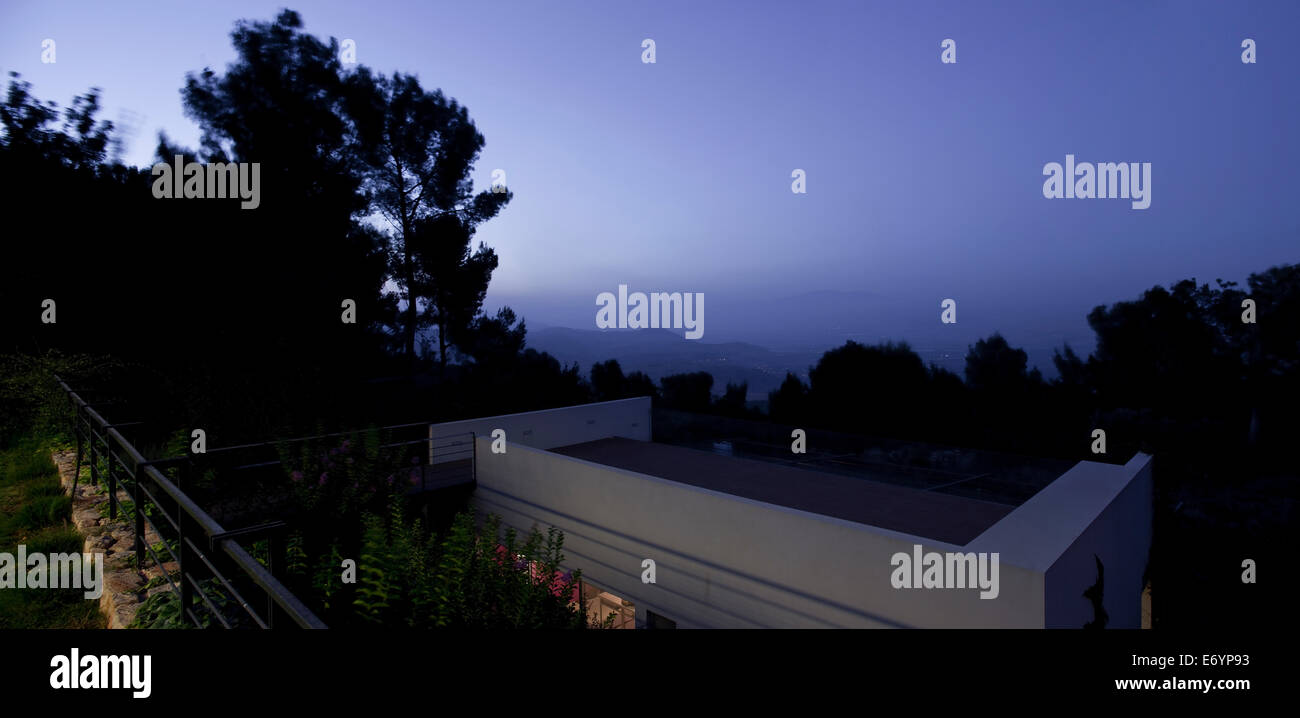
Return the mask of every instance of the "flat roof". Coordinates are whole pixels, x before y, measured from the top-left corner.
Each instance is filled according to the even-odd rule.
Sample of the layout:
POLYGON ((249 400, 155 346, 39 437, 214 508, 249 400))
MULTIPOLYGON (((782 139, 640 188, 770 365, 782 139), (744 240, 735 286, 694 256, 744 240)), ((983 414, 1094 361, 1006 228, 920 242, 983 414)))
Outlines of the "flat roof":
POLYGON ((797 468, 770 462, 734 457, 678 446, 614 437, 549 449, 555 453, 746 498, 964 546, 1013 510, 1014 506, 888 484, 872 480, 797 468))

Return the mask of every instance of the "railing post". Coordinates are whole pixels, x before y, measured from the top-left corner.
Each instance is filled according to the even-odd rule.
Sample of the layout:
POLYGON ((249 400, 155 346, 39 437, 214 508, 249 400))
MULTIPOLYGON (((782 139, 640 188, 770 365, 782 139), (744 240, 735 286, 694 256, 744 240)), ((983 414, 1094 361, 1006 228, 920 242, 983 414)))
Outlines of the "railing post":
POLYGON ((477 480, 476 467, 477 447, 476 432, 470 432, 471 436, 471 444, 472 448, 471 461, 471 481, 475 483, 477 480))
POLYGON ((98 471, 98 464, 94 439, 93 428, 88 426, 87 431, 88 461, 90 469, 92 485, 99 486, 98 471))
MULTIPOLYGON (((178 545, 177 566, 180 584, 181 596, 182 618, 190 608, 192 601, 192 587, 186 579, 186 569, 188 554, 185 538, 185 527, 187 515, 178 504, 176 508, 178 545)), ((187 461, 181 465, 179 476, 184 477, 190 472, 191 462, 187 461)))
POLYGON ((111 522, 117 520, 117 486, 113 468, 112 455, 107 442, 107 437, 104 438, 105 448, 104 455, 105 459, 106 483, 109 499, 109 516, 111 522))
POLYGON ((134 479, 132 488, 134 511, 135 550, 137 559, 137 569, 142 569, 144 565, 143 561, 146 554, 144 548, 146 531, 145 527, 144 508, 142 501, 144 493, 141 486, 142 474, 148 472, 142 472, 140 466, 136 465, 134 472, 134 479))
MULTIPOLYGON (((281 578, 282 569, 284 563, 277 554, 283 543, 278 541, 274 533, 269 533, 267 537, 267 567, 272 576, 277 579, 281 578)), ((270 591, 266 591, 267 604, 266 623, 268 628, 274 628, 274 622, 276 611, 276 604, 270 591)))
POLYGON ((71 493, 75 500, 76 495, 76 491, 80 475, 80 467, 83 456, 83 442, 80 418, 80 407, 74 404, 74 415, 73 419, 74 433, 77 442, 76 459, 74 470, 74 480, 72 486, 71 493))

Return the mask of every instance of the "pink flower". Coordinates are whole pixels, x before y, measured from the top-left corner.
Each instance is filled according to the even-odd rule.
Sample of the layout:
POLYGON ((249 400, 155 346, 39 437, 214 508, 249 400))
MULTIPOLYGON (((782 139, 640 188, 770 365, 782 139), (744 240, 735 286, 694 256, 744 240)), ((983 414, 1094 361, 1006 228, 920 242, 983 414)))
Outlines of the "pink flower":
POLYGON ((304 477, 303 472, 295 470, 291 472, 290 477, 295 482, 301 482, 304 477))

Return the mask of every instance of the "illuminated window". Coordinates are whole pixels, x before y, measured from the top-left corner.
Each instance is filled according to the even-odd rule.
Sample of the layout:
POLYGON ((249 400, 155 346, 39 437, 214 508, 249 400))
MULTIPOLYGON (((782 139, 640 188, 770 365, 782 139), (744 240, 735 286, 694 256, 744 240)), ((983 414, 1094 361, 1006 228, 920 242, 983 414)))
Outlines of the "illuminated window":
POLYGON ((582 583, 582 597, 589 623, 620 629, 635 629, 635 605, 631 602, 615 595, 584 579, 582 583))

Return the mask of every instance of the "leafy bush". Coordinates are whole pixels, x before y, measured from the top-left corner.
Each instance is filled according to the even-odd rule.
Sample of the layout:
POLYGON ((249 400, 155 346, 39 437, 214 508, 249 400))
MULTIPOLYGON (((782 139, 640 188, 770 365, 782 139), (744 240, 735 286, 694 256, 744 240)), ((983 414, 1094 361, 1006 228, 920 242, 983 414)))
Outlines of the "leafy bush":
MULTIPOLYGON (((187 629, 197 627, 183 611, 180 599, 172 590, 157 592, 143 601, 128 628, 139 629, 187 629)), ((199 585, 209 600, 220 609, 235 628, 251 627, 246 615, 218 586, 215 580, 210 578, 199 581, 199 585)), ((209 613, 201 606, 205 605, 200 598, 196 597, 190 610, 196 616, 201 628, 209 628, 217 625, 209 613)), ((160 576, 156 579, 158 585, 165 583, 165 579, 160 576)), ((172 573, 174 581, 180 578, 179 573, 172 573)), ((151 581, 145 588, 152 588, 155 581, 151 581)))
POLYGON ((322 608, 322 618, 332 627, 485 628, 583 628, 587 623, 577 595, 580 572, 568 573, 561 571, 563 534, 555 528, 544 534, 535 528, 522 543, 513 528, 502 531, 499 517, 489 515, 479 527, 473 513, 458 513, 442 540, 427 530, 422 521, 407 516, 401 500, 393 501, 385 514, 365 513, 363 518, 358 552, 340 549, 345 537, 338 537, 314 559, 305 548, 307 541, 298 533, 287 541, 285 579, 290 587, 322 608), (358 556, 355 585, 341 581, 341 563, 346 554, 358 556))
POLYGON ((282 461, 289 470, 289 478, 299 506, 307 515, 308 522, 318 525, 354 525, 365 512, 386 513, 395 496, 400 495, 418 476, 418 459, 401 469, 402 451, 384 448, 378 429, 350 435, 342 439, 334 438, 308 441, 279 447, 282 461))
POLYGON ((148 629, 179 629, 188 628, 192 625, 182 613, 180 601, 175 594, 169 591, 163 591, 149 597, 142 602, 132 622, 127 628, 148 629))
POLYGON ((479 528, 472 513, 460 513, 442 543, 432 543, 418 520, 408 523, 400 508, 394 508, 388 517, 367 515, 354 608, 360 620, 379 626, 404 625, 415 628, 584 628, 584 615, 577 598, 579 574, 561 573, 563 534, 552 527, 545 536, 535 528, 521 544, 514 529, 507 529, 502 537, 500 518, 490 514, 479 528))
POLYGON ((54 379, 56 374, 70 381, 87 380, 103 375, 115 367, 116 363, 106 358, 79 354, 67 355, 57 351, 50 351, 42 355, 18 354, 0 355, 0 448, 10 446, 22 436, 63 437, 69 432, 71 411, 67 399, 54 379))

